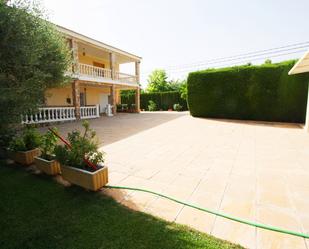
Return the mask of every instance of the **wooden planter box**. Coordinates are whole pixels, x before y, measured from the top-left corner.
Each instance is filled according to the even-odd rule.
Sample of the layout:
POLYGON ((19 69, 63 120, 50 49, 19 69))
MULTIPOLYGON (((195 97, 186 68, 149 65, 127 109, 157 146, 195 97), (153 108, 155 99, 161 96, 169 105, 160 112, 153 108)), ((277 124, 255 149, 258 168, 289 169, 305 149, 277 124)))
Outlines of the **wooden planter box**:
POLYGON ((60 165, 61 170, 63 178, 70 182, 74 184, 82 187, 89 190, 95 191, 101 188, 108 183, 108 168, 105 166, 102 168, 94 172, 90 172, 86 170, 81 169, 69 166, 60 165))
POLYGON ((33 164, 34 160, 34 157, 39 156, 41 153, 39 149, 37 148, 32 150, 26 151, 16 151, 18 152, 11 151, 10 154, 11 159, 20 164, 27 166, 33 164))
POLYGON ((49 175, 55 175, 60 174, 60 165, 58 161, 54 160, 49 161, 39 157, 35 157, 34 160, 34 162, 37 168, 41 171, 49 175))

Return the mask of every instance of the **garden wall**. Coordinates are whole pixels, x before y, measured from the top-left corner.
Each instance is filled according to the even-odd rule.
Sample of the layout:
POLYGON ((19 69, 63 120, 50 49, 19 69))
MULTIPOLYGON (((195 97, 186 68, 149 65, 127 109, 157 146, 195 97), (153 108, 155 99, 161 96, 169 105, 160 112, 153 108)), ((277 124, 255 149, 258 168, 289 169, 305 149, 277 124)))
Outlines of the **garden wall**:
POLYGON ((304 74, 289 76, 288 73, 295 63, 295 61, 289 61, 276 64, 264 64, 260 66, 243 66, 218 69, 214 69, 190 73, 188 79, 188 104, 191 115, 198 117, 219 118, 270 121, 293 122, 303 123, 305 120, 309 74, 304 74))
MULTIPOLYGON (((171 92, 150 93, 141 93, 140 98, 140 108, 143 109, 148 110, 148 105, 150 100, 154 101, 156 103, 158 110, 163 109, 161 110, 166 110, 174 108, 173 107, 173 105, 179 103, 182 107, 183 105, 183 110, 187 110, 187 101, 181 98, 181 94, 177 91, 169 91, 171 92)), ((135 102, 135 94, 131 94, 129 95, 121 96, 121 103, 124 104, 134 104, 135 102)))

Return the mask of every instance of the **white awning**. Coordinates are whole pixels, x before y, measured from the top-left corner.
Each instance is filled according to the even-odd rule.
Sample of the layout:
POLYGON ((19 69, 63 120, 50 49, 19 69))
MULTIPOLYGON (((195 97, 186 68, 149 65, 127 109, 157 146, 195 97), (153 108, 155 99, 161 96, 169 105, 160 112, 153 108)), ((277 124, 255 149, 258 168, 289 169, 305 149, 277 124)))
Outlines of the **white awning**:
POLYGON ((289 76, 290 75, 296 74, 309 72, 309 50, 294 66, 289 72, 289 76))

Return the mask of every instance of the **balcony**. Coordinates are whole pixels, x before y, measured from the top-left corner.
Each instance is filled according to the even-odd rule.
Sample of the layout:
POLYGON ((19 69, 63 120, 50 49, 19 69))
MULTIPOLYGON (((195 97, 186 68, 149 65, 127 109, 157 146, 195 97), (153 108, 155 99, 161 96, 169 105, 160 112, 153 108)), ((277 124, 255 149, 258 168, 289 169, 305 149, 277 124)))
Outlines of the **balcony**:
POLYGON ((78 66, 78 73, 75 73, 74 76, 81 80, 92 81, 97 82, 110 83, 124 85, 134 86, 138 86, 137 79, 138 78, 134 75, 127 74, 116 71, 114 71, 110 69, 103 68, 90 65, 81 63, 79 63, 78 66))

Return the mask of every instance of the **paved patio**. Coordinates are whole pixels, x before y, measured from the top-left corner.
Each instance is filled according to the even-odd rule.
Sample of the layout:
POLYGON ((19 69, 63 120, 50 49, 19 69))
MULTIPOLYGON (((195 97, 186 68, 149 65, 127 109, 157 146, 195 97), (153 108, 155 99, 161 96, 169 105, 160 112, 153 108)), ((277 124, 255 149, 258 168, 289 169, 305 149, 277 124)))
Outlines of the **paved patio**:
MULTIPOLYGON (((286 125, 204 119, 191 117, 188 113, 156 112, 157 113, 121 114, 111 118, 104 117, 90 122, 103 142, 103 149, 107 154, 107 162, 110 172, 110 185, 117 185, 144 188, 162 193, 208 208, 243 218, 292 230, 309 233, 309 136, 297 125, 286 125)), ((188 225, 201 231, 209 233, 217 237, 238 243, 249 248, 269 248, 304 249, 309 247, 309 240, 254 228, 208 214, 144 193, 132 191, 104 190, 105 193, 112 196, 128 207, 155 215, 168 220, 188 225)), ((63 133, 80 126, 80 122, 62 124, 57 127, 63 133)))

